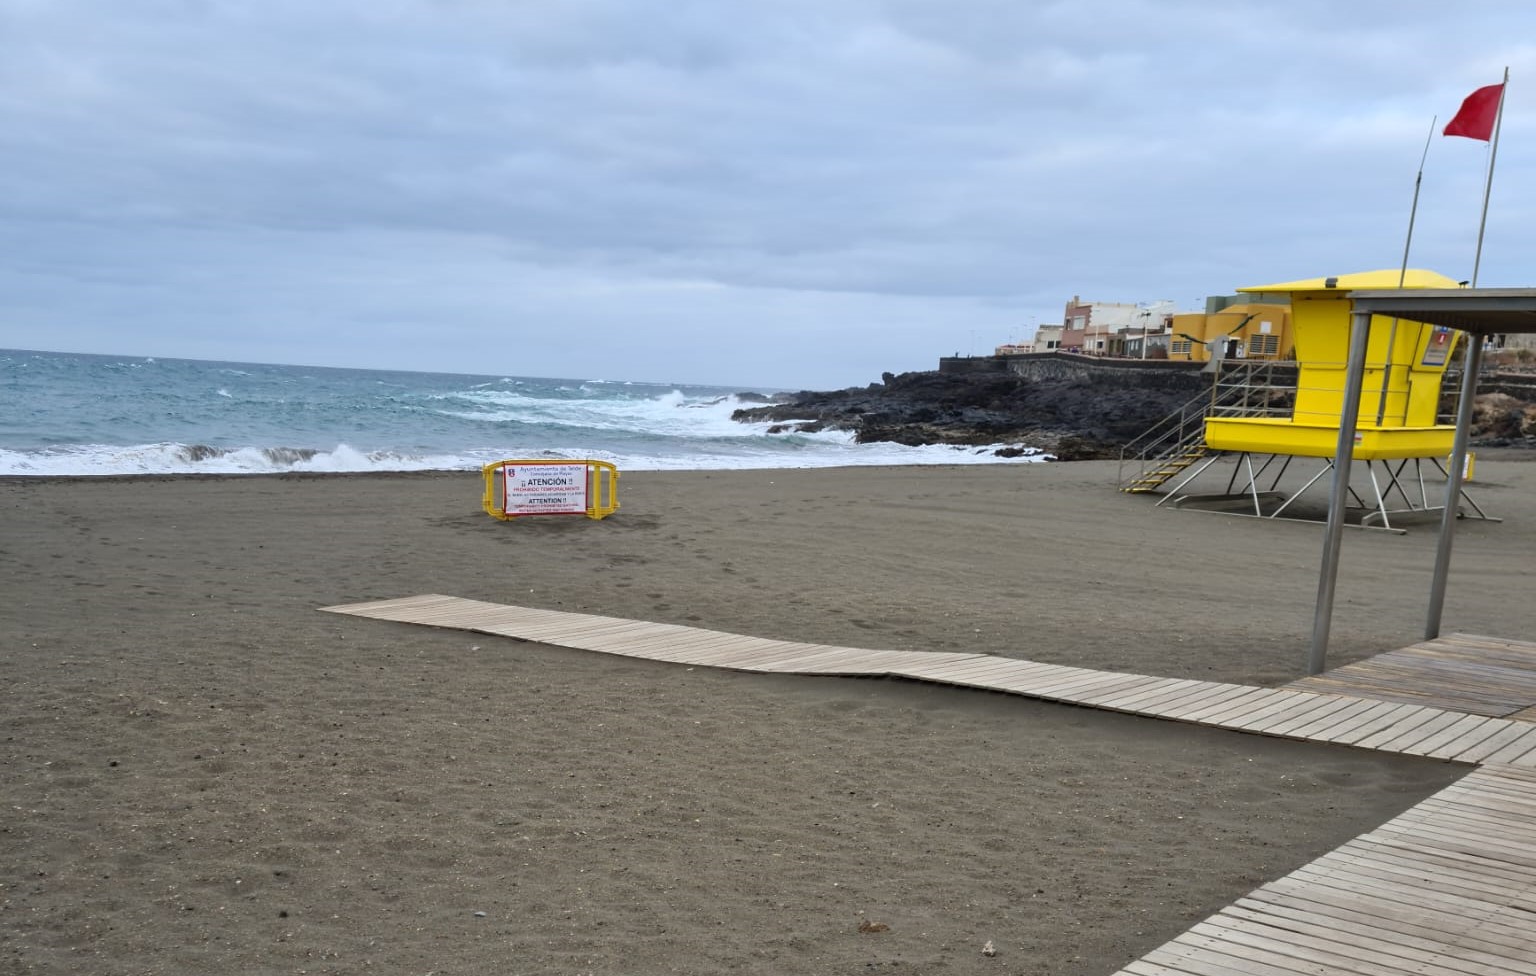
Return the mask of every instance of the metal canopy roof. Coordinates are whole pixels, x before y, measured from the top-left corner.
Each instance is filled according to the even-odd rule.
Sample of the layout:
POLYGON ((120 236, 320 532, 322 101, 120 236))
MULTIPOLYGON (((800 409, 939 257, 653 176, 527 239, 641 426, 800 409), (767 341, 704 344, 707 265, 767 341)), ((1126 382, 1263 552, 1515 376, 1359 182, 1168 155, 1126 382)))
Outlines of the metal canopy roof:
POLYGON ((1355 311, 1394 316, 1427 324, 1446 326, 1477 335, 1524 333, 1536 333, 1536 289, 1459 289, 1419 289, 1357 290, 1349 294, 1355 311))
MULTIPOLYGON (((1334 461, 1333 482, 1308 667, 1312 675, 1324 671, 1350 472, 1372 317, 1382 315, 1458 329, 1479 336, 1498 333, 1536 333, 1536 289, 1455 289, 1355 290, 1348 295, 1352 304, 1350 347, 1338 441, 1334 461)), ((1475 391, 1483 353, 1482 341, 1467 342, 1461 392, 1430 595, 1427 602, 1426 639, 1438 638, 1469 439, 1475 391)))

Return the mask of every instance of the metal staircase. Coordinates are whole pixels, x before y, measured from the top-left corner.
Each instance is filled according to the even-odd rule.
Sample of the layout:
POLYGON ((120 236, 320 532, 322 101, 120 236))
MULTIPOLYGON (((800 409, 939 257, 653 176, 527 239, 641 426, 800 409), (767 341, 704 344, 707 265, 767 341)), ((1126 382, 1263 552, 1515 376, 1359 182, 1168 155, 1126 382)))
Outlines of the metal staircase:
POLYGON ((1122 449, 1118 481, 1121 491, 1132 493, 1153 492, 1210 453, 1204 445, 1204 419, 1211 410, 1211 394, 1202 392, 1182 405, 1122 449), (1126 471, 1128 465, 1136 465, 1136 470, 1127 478, 1126 471))
POLYGON ((1213 377, 1211 391, 1199 393, 1121 449, 1118 482, 1121 491, 1132 493, 1153 493, 1173 478, 1214 453, 1204 445, 1204 419, 1209 416, 1288 416, 1295 388, 1295 363, 1266 361, 1221 361, 1213 377))

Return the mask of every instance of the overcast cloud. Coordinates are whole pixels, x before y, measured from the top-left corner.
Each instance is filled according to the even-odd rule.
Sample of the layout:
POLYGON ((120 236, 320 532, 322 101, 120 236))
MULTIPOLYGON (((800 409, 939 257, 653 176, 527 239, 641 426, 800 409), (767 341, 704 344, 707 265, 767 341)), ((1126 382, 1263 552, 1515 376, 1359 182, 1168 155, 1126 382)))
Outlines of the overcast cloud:
MULTIPOLYGON (((1399 266, 1420 154, 1435 115, 1441 128, 1466 94, 1511 72, 1479 284, 1536 286, 1536 8, 1521 2, 964 0, 0 0, 0 347, 478 373, 823 388, 859 384, 1029 335, 1073 297, 1126 303, 1172 299, 1184 310, 1243 285, 1399 266)), ((1489 146, 1435 134, 1426 166, 1410 265, 1470 278, 1489 146)))

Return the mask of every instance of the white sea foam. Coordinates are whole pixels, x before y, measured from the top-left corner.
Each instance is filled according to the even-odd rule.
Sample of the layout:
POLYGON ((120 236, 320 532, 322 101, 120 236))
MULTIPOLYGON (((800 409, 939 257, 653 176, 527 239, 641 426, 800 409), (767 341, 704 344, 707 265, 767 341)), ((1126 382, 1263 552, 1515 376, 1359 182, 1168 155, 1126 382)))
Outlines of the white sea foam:
POLYGON ((32 404, 30 412, 0 416, 0 477, 445 470, 470 470, 506 458, 600 459, 628 470, 752 469, 876 465, 1018 463, 1041 457, 998 458, 996 448, 908 447, 892 444, 857 444, 846 431, 797 432, 793 424, 743 423, 730 419, 735 410, 761 402, 720 388, 682 387, 617 380, 574 381, 261 366, 24 353, 0 357, 0 365, 19 386, 12 402, 32 404), (46 363, 29 376, 22 368, 46 363))
POLYGON ((753 446, 732 445, 732 450, 702 450, 688 455, 625 453, 576 445, 565 449, 516 452, 483 450, 454 454, 413 455, 390 451, 365 452, 340 443, 330 450, 315 451, 251 446, 225 450, 171 443, 123 446, 81 445, 37 451, 0 450, 0 476, 94 476, 188 474, 269 474, 291 472, 378 472, 476 470, 491 462, 517 457, 609 461, 623 470, 733 470, 861 466, 999 464, 1049 460, 1046 454, 1004 459, 993 453, 1004 445, 978 447, 930 446, 914 447, 892 444, 855 444, 849 436, 826 433, 794 436, 803 442, 792 446, 783 441, 753 446))

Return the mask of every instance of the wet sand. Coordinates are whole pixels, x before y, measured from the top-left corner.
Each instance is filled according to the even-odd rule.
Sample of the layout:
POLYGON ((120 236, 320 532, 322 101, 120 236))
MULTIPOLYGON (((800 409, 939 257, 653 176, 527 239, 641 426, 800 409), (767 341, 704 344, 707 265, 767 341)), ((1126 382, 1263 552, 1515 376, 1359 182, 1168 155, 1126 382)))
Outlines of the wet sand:
MULTIPOLYGON (((318 606, 431 592, 849 646, 974 651, 1143 673, 1275 684, 1302 674, 1322 542, 1320 528, 1163 510, 1111 490, 1112 464, 625 474, 614 518, 495 521, 480 513, 478 475, 0 481, 6 593, 0 664, 0 971, 23 973, 971 973, 1108 973, 1247 891, 1376 825, 1462 774, 1456 766, 1186 727, 997 695, 894 681, 750 676, 619 659, 502 639, 323 614, 318 606)), ((1480 459, 1476 497, 1505 523, 1462 522, 1445 617, 1446 629, 1530 639, 1536 465, 1480 459)), ((1429 529, 1402 536, 1353 531, 1345 537, 1332 663, 1417 641, 1435 546, 1429 529)))

